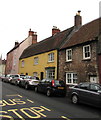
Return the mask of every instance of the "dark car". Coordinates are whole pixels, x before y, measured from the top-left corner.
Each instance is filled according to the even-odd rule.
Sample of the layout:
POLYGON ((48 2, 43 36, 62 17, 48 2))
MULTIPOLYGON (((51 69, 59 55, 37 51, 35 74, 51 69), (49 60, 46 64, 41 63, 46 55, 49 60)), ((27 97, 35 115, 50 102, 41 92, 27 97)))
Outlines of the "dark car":
POLYGON ((72 87, 69 88, 69 90, 68 95, 72 102, 72 103, 76 104, 80 102, 85 103, 91 105, 98 106, 96 107, 101 107, 101 84, 95 83, 81 83, 76 86, 72 87))
POLYGON ((64 81, 58 80, 42 79, 44 80, 41 80, 35 88, 35 92, 40 92, 44 93, 48 96, 50 96, 54 94, 54 95, 58 95, 65 96, 66 94, 66 86, 64 81))

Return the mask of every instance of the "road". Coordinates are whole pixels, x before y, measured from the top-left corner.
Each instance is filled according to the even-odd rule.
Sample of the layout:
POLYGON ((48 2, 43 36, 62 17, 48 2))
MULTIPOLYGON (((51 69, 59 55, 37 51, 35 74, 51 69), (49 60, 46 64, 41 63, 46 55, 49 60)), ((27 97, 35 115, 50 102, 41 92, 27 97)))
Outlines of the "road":
POLYGON ((15 119, 15 118, 18 120, 19 118, 28 120, 30 118, 38 119, 37 118, 48 120, 50 118, 53 120, 63 120, 61 119, 68 120, 101 120, 101 109, 96 108, 91 106, 81 104, 77 105, 73 105, 70 101, 67 96, 65 97, 54 96, 52 97, 48 97, 44 94, 39 93, 35 93, 34 90, 26 90, 17 86, 6 83, 0 81, 0 117, 15 119), (82 118, 84 119, 81 119, 82 118))

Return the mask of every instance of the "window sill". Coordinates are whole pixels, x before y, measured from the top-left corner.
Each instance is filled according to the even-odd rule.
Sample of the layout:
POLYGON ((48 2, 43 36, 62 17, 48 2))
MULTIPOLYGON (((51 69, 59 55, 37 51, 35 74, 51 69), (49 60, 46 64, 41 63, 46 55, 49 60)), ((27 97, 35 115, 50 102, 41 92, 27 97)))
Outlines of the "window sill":
POLYGON ((54 63, 54 61, 48 61, 48 63, 54 63))
POLYGON ((67 63, 71 63, 73 61, 71 60, 69 61, 64 61, 67 63))
POLYGON ((82 61, 90 61, 91 59, 92 58, 88 58, 86 59, 82 59, 82 61))

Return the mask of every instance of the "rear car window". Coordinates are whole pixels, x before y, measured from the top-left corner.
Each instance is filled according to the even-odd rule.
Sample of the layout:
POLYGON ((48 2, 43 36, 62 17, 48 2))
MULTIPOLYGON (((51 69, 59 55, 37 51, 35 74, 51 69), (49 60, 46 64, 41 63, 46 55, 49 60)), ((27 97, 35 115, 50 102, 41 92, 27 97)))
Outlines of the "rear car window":
POLYGON ((65 85, 64 81, 55 80, 55 85, 65 85))

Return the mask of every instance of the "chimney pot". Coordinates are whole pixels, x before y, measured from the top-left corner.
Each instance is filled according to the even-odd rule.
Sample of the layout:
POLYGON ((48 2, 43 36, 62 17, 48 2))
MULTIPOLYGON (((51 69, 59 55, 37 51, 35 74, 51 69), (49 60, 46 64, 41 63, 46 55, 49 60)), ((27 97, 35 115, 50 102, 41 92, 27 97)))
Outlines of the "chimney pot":
POLYGON ((60 32, 60 29, 56 27, 58 26, 53 26, 52 31, 52 35, 56 35, 55 34, 60 32))

